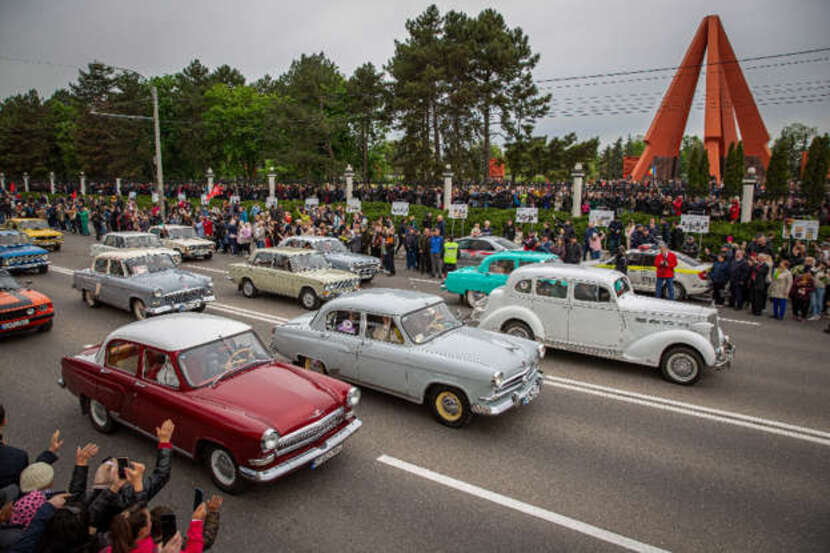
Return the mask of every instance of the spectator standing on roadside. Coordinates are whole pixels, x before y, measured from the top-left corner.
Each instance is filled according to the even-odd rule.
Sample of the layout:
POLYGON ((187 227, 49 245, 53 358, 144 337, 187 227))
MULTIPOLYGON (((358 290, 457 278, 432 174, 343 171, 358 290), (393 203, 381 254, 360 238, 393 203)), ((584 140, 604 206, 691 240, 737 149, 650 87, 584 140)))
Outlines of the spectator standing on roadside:
POLYGON ((749 288, 752 311, 753 316, 760 316, 766 304, 767 296, 767 287, 771 279, 772 262, 767 254, 760 254, 750 273, 750 283, 749 288))
POLYGON ((621 221, 615 218, 609 225, 608 230, 608 252, 615 251, 622 244, 623 234, 623 225, 621 221))
POLYGON ((419 273, 423 274, 431 274, 431 256, 430 252, 431 230, 429 227, 424 227, 422 234, 419 236, 418 243, 419 273))
POLYGON ((591 259, 599 259, 602 251, 602 241, 605 237, 604 233, 596 232, 592 234, 589 240, 589 247, 591 259))
POLYGON ((739 249, 735 253, 734 259, 730 266, 729 273, 730 295, 729 306, 739 310, 743 309, 745 298, 744 291, 749 274, 750 268, 744 257, 744 251, 739 249))
POLYGON ((445 274, 456 269, 459 245, 455 240, 453 236, 450 236, 447 242, 444 243, 444 252, 443 263, 444 267, 443 272, 445 274))
POLYGON ((663 298, 663 288, 667 289, 668 300, 674 300, 674 269, 677 265, 677 260, 675 254, 669 250, 665 242, 660 241, 659 246, 660 251, 655 259, 656 275, 656 298, 663 298))
POLYGON ((789 298, 793 284, 793 278, 792 274, 789 270, 789 262, 783 259, 773 274, 771 283, 769 287, 768 292, 773 304, 773 313, 772 317, 778 320, 783 320, 786 313, 787 298, 789 298))
MULTIPOLYGON (((4 437, 0 442, 0 508, 5 502, 15 500, 19 494, 19 482, 21 473, 29 464, 29 459, 27 454, 24 450, 7 445, 4 437)), ((57 429, 51 438, 49 448, 38 456, 35 462, 40 462, 52 464, 58 460, 57 454, 63 443, 60 437, 60 433, 57 429)), ((4 407, 0 403, 0 436, 4 433, 7 421, 4 407)))
POLYGON ((825 294, 828 277, 827 269, 824 263, 818 262, 813 270, 814 289, 811 295, 810 310, 810 316, 807 320, 817 320, 821 318, 824 308, 825 294))
POLYGON ((730 264, 727 257, 727 253, 724 248, 721 252, 717 254, 716 258, 709 272, 709 277, 713 287, 713 291, 714 301, 716 305, 724 305, 724 297, 723 293, 725 288, 729 281, 729 268, 730 264))
POLYGON ((514 224, 512 219, 508 219, 504 227, 503 231, 503 235, 506 239, 511 241, 515 241, 516 231, 514 224))
POLYGON ((430 255, 431 261, 432 277, 439 278, 442 276, 442 258, 444 241, 442 236, 441 236, 439 228, 435 228, 430 239, 430 255))
POLYGON ((627 275, 628 269, 628 260, 626 256, 626 252, 624 247, 621 245, 617 247, 615 259, 614 261, 615 265, 615 270, 622 273, 627 275))
POLYGON ((793 296, 793 317, 798 321, 805 321, 808 315, 810 304, 810 296, 815 288, 812 275, 808 272, 804 272, 796 276, 792 292, 793 296))
POLYGON ((564 259, 564 263, 575 264, 579 264, 581 259, 582 252, 576 236, 571 236, 569 242, 566 247, 566 251, 564 259))

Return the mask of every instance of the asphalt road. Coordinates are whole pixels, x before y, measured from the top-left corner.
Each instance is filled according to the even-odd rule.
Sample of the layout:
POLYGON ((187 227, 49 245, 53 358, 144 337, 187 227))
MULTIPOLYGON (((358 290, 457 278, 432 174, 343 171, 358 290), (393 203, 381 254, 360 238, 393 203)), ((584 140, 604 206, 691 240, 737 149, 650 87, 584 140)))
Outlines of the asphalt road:
MULTIPOLYGON (((829 551, 830 538, 830 337, 821 332, 825 323, 780 322, 723 309, 724 325, 738 349, 732 369, 708 373, 692 388, 665 383, 653 369, 550 351, 543 365, 547 378, 542 395, 529 406, 492 418, 478 418, 461 431, 434 423, 426 408, 366 390, 357 411, 365 426, 351 439, 343 453, 317 470, 303 470, 237 497, 226 497, 216 551, 658 551, 829 551)), ((68 484, 76 445, 95 440, 104 455, 124 455, 153 464, 154 443, 127 429, 108 436, 95 433, 72 395, 55 385, 61 356, 75 353, 85 344, 100 342, 109 331, 132 320, 130 314, 108 307, 86 308, 65 270, 88 266, 90 238, 68 235, 63 250, 50 256, 54 268, 47 274, 30 276, 34 288, 52 296, 58 314, 51 333, 22 335, 0 340, 0 399, 8 413, 7 442, 27 449, 32 456, 47 446, 50 433, 58 427, 66 439, 55 482, 68 484)), ((209 311, 248 322, 265 339, 274 321, 304 313, 296 301, 275 297, 244 298, 223 275, 226 266, 240 259, 218 254, 213 260, 188 262, 184 266, 214 277, 218 303, 209 311)), ((172 480, 154 502, 169 505, 186 521, 195 485, 216 492, 205 469, 177 455, 172 480)), ((372 285, 440 292, 437 281, 401 269, 395 277, 378 276, 372 285)), ((446 296, 453 308, 458 299, 446 296)))

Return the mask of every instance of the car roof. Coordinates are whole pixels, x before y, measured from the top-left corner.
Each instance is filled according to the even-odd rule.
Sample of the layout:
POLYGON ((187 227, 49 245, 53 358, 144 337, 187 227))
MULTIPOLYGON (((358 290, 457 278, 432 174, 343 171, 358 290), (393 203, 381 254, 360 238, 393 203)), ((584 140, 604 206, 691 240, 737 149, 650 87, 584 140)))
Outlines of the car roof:
POLYGON ((497 252, 486 257, 485 260, 493 259, 510 258, 545 260, 559 257, 555 254, 537 251, 523 250, 505 250, 503 251, 497 252))
POLYGON ((123 260, 148 255, 168 255, 167 253, 159 248, 140 248, 136 249, 121 249, 113 251, 108 251, 102 252, 96 256, 96 259, 100 258, 119 259, 123 260))
POLYGON ((337 310, 355 310, 392 315, 403 315, 427 306, 444 301, 441 297, 436 295, 417 291, 386 288, 373 288, 358 291, 336 298, 327 302, 325 307, 326 311, 337 310))
POLYGON ((105 234, 105 236, 121 236, 125 237, 138 236, 156 236, 153 234, 148 232, 134 231, 117 231, 115 232, 110 232, 105 234))
POLYGON ((115 339, 120 339, 132 341, 167 351, 177 351, 197 346, 220 338, 234 335, 251 329, 251 326, 236 320, 209 314, 188 312, 160 316, 134 322, 121 327, 109 334, 105 342, 115 339))
POLYGON ((14 229, 4 229, 0 230, 0 235, 15 235, 26 234, 21 231, 14 229))
POLYGON ((254 253, 265 253, 280 254, 288 256, 295 256, 305 254, 315 254, 319 252, 315 252, 317 251, 302 248, 284 247, 274 247, 270 248, 257 248, 254 253))
POLYGON ((16 217, 9 219, 12 221, 20 222, 21 221, 44 221, 45 223, 45 219, 37 217, 16 217))
POLYGON ((527 278, 545 278, 553 276, 577 279, 596 280, 609 284, 611 284, 623 275, 615 271, 610 271, 606 269, 579 266, 575 265, 560 264, 528 264, 512 272, 510 278, 510 283, 527 278))
POLYGON ((150 228, 159 228, 172 229, 193 228, 193 227, 186 225, 177 225, 168 224, 164 225, 156 225, 150 228))
POLYGON ((284 239, 300 239, 308 241, 313 241, 334 240, 339 240, 334 237, 323 236, 303 235, 298 236, 289 236, 284 239))

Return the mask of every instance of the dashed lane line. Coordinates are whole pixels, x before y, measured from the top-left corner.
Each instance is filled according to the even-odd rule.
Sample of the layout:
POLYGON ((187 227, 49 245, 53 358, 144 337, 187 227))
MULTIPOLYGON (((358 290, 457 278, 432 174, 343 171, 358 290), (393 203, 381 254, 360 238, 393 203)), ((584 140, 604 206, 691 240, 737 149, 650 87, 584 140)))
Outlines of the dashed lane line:
POLYGON ((729 411, 711 408, 649 395, 559 377, 545 376, 545 384, 550 386, 643 406, 752 429, 826 446, 830 446, 830 432, 823 431, 729 411))
POLYGON ((742 320, 734 319, 719 317, 719 321, 734 323, 747 325, 754 326, 761 326, 761 324, 757 322, 751 321, 746 321, 742 320))
POLYGON ((610 531, 515 499, 445 475, 384 454, 375 459, 379 462, 422 478, 470 495, 577 532, 631 551, 646 553, 666 553, 668 551, 610 531))
POLYGON ((440 281, 434 280, 415 278, 410 277, 408 280, 413 282, 428 283, 426 284, 440 285, 441 283, 440 281))
POLYGON ((218 274, 228 274, 228 271, 211 268, 193 264, 181 264, 180 266, 195 270, 202 271, 210 272, 218 274))

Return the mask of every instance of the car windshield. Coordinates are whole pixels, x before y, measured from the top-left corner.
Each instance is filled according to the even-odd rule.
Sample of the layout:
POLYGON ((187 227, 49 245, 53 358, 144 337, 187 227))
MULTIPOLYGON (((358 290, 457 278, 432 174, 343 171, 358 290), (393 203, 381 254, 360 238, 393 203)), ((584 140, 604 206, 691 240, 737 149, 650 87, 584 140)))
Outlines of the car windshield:
POLYGON ((290 258, 290 261, 292 272, 302 272, 327 269, 329 268, 329 264, 321 254, 314 253, 310 254, 298 255, 290 258))
POLYGON ((511 241, 501 237, 494 237, 490 238, 493 242, 506 249, 510 250, 515 249, 519 249, 520 247, 519 245, 511 241))
POLYGON ((621 277, 614 282, 614 289, 617 297, 620 297, 627 293, 631 291, 631 286, 629 281, 626 277, 621 277))
POLYGON ((688 266, 694 266, 699 264, 699 262, 685 254, 677 252, 675 252, 676 257, 678 261, 688 266))
POLYGON ((344 244, 340 240, 334 239, 328 240, 321 240, 316 242, 315 249, 318 251, 325 253, 332 253, 337 252, 339 253, 348 251, 344 244))
POLYGON ((411 313, 403 317, 401 321, 403 326, 413 343, 418 344, 424 343, 445 332, 446 332, 462 325, 451 312, 447 305, 441 302, 411 313))
POLYGON ((24 245, 32 243, 26 234, 22 233, 10 232, 12 233, 6 233, 0 234, 0 246, 17 246, 24 245))
POLYGON ((126 260, 126 264, 131 275, 139 275, 147 273, 155 273, 175 268, 175 264, 169 255, 165 254, 156 254, 152 255, 145 255, 138 257, 131 258, 126 260))
POLYGON ((126 238, 126 247, 129 248, 156 247, 160 247, 162 245, 158 237, 149 233, 148 235, 130 236, 126 238))
POLYGON ((47 229, 49 228, 46 221, 38 219, 39 220, 27 220, 19 221, 18 227, 22 229, 30 229, 34 230, 47 229))
POLYGON ((168 234, 171 239, 184 239, 197 238, 196 232, 194 228, 188 227, 183 228, 168 228, 168 234))
POLYGON ((0 290, 15 290, 20 288, 20 286, 14 278, 7 273, 0 273, 0 290))
POLYGON ((254 364, 270 361, 271 357, 257 336, 253 331, 249 330, 242 333, 210 342, 181 352, 178 356, 179 367, 190 385, 196 387, 205 385, 221 377, 226 374, 254 364))

